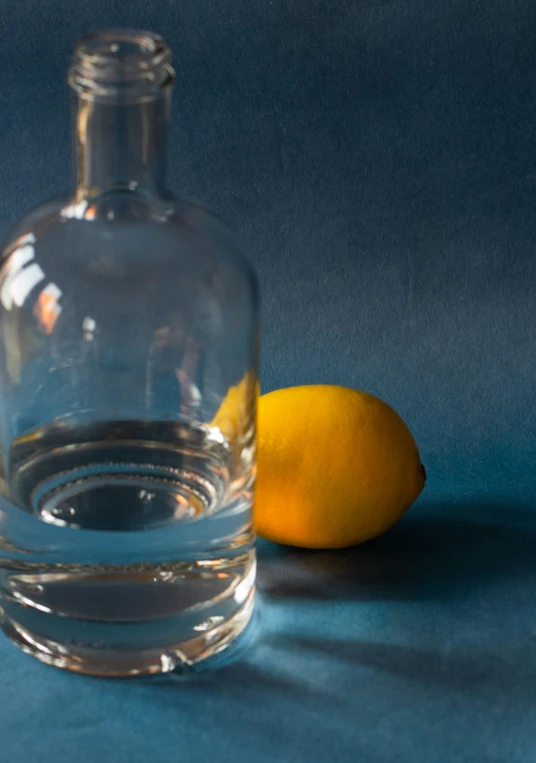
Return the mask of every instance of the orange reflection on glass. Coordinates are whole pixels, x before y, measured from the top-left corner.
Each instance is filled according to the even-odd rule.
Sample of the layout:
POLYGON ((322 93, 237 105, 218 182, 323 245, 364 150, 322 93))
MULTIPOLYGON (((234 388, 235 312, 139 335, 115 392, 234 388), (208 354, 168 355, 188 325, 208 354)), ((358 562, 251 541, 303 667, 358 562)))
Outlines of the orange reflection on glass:
POLYGON ((43 329, 47 335, 51 334, 62 309, 61 305, 59 305, 59 299, 62 293, 60 289, 53 283, 49 283, 40 293, 38 297, 33 311, 43 329))

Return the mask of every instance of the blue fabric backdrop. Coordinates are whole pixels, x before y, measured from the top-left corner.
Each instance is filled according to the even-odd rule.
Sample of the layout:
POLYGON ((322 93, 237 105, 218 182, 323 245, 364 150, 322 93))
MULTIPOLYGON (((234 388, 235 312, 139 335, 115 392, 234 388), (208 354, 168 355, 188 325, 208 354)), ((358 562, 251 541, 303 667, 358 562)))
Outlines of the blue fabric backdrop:
POLYGON ((401 763, 531 763, 536 760, 536 651, 535 374, 536 6, 532 0, 144 0, 38 0, 3 0, 0 10, 0 233, 27 207, 66 188, 69 182, 69 102, 64 77, 74 39, 92 28, 115 25, 150 28, 163 34, 173 49, 177 75, 171 167, 174 187, 219 209, 247 241, 263 287, 262 381, 264 391, 291 384, 330 382, 366 389, 390 402, 411 425, 429 475, 425 493, 401 524, 385 537, 360 548, 338 553, 305 553, 260 543, 261 621, 257 638, 238 663, 186 685, 178 680, 131 682, 90 680, 44 667, 0 640, 0 761, 115 763, 323 761, 401 763))

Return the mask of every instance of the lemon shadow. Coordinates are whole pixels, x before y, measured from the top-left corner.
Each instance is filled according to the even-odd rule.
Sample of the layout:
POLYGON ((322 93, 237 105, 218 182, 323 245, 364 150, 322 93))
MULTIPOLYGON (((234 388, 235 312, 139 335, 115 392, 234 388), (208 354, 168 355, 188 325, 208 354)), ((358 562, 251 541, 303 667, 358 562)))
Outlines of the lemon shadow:
POLYGON ((371 600, 452 599, 499 581, 536 581, 536 513, 529 509, 480 502, 455 508, 457 515, 453 516, 453 507, 447 503, 421 504, 418 514, 405 519, 383 536, 360 546, 338 551, 310 551, 279 546, 260 540, 258 587, 269 600, 293 599, 328 600, 371 600))

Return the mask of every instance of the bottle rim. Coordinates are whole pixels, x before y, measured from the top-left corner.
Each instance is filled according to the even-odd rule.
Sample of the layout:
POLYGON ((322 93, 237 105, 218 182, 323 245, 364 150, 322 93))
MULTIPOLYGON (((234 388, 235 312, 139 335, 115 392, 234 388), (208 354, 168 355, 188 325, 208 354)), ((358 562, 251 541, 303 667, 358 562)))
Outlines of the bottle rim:
POLYGON ((171 66, 171 53, 163 38, 153 32, 129 29, 110 29, 91 32, 80 39, 76 44, 68 76, 68 83, 78 94, 90 98, 105 98, 154 96, 173 81, 174 72, 171 66))

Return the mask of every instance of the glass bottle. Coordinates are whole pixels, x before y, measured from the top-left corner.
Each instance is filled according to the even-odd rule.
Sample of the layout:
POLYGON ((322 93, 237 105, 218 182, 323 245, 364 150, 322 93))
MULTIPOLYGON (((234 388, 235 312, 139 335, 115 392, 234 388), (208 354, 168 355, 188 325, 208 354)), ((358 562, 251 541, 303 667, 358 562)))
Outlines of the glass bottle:
POLYGON ((92 33, 77 44, 68 78, 74 94, 76 189, 70 198, 50 202, 27 214, 10 235, 0 262, 0 445, 1 449, 0 546, 0 613, 3 632, 25 651, 50 664, 94 675, 149 674, 194 665, 221 651, 243 630, 253 612, 255 556, 251 514, 255 472, 255 417, 257 393, 258 291, 255 275, 224 223, 204 207, 173 195, 166 183, 166 147, 173 73, 168 47, 153 33, 121 30, 92 33))

